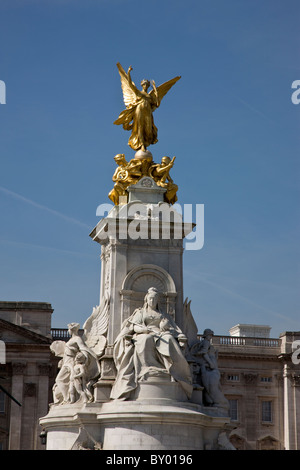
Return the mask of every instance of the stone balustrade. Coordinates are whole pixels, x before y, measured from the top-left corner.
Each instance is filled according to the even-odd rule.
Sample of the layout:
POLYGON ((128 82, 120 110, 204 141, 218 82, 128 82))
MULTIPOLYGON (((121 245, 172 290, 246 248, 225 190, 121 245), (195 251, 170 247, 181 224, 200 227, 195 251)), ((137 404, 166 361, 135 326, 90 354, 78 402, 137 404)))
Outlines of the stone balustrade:
POLYGON ((213 345, 219 345, 242 346, 254 346, 272 348, 279 348, 281 345, 281 340, 278 338, 268 338, 246 337, 224 336, 219 336, 215 335, 212 340, 213 345))
MULTIPOLYGON (((53 341, 59 340, 63 341, 67 341, 70 339, 70 335, 68 329, 66 328, 51 328, 51 333, 53 341)), ((78 331, 79 335, 81 335, 83 334, 83 330, 81 329, 78 331)))

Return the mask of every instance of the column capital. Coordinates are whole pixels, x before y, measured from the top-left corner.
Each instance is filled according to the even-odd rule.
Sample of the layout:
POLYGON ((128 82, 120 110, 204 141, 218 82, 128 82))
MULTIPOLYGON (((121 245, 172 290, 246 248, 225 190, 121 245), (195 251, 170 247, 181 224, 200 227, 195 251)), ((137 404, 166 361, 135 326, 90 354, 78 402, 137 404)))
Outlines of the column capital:
POLYGON ((291 376, 291 380, 292 386, 297 387, 299 387, 300 385, 300 375, 298 374, 293 374, 292 372, 291 376))
POLYGON ((47 363, 40 362, 42 363, 38 363, 37 365, 39 373, 39 375, 45 376, 49 376, 51 372, 52 366, 51 368, 51 364, 47 363))
POLYGON ((12 365, 13 375, 23 375, 26 368, 26 362, 12 362, 12 365))

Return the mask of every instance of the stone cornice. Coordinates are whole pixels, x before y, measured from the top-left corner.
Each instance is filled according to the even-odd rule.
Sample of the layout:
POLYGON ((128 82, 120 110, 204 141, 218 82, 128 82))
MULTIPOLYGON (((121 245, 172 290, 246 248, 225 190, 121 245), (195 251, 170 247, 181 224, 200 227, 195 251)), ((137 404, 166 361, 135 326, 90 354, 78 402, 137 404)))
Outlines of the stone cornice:
POLYGON ((13 310, 29 310, 27 309, 34 310, 40 310, 38 311, 44 310, 49 311, 52 313, 54 311, 50 303, 40 302, 34 302, 28 301, 30 302, 22 301, 0 301, 0 310, 6 310, 4 311, 13 310))
POLYGON ((272 354, 265 355, 249 353, 250 352, 240 353, 242 352, 236 353, 236 351, 229 352, 229 351, 224 352, 219 350, 218 353, 218 357, 223 359, 246 360, 256 360, 261 362, 262 361, 271 361, 279 363, 281 362, 277 355, 278 354, 270 355, 272 354))

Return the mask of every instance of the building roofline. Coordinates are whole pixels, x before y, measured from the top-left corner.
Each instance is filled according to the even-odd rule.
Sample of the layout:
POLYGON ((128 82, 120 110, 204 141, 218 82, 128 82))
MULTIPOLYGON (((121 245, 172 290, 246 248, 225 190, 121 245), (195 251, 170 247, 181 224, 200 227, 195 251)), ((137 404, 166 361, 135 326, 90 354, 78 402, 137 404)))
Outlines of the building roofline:
POLYGON ((53 312, 54 310, 52 307, 51 303, 43 302, 21 301, 0 301, 0 310, 47 310, 53 312))

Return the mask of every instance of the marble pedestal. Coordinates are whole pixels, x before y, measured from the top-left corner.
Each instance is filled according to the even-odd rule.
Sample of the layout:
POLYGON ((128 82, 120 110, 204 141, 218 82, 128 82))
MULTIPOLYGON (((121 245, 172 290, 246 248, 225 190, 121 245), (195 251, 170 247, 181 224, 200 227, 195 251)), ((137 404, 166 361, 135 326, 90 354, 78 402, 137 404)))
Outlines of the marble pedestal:
POLYGON ((45 417, 40 420, 41 425, 47 433, 47 450, 55 450, 96 449, 120 451, 129 450, 207 450, 220 448, 218 442, 220 434, 230 429, 230 419, 217 409, 209 409, 187 399, 177 383, 171 382, 167 383, 154 380, 147 383, 141 383, 135 393, 135 399, 126 401, 118 400, 82 405, 65 405, 53 406, 45 417))
POLYGON ((226 417, 213 417, 203 413, 198 405, 164 399, 150 400, 144 400, 121 402, 116 401, 104 404, 98 418, 105 431, 103 435, 103 450, 192 450, 217 449, 220 430, 230 421, 226 417))

